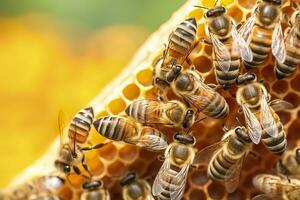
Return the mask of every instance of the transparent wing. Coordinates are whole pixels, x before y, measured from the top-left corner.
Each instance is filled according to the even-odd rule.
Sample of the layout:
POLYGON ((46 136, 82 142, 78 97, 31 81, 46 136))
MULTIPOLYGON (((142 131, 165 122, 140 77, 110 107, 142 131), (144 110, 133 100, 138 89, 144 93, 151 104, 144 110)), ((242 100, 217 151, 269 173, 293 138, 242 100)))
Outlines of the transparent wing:
POLYGON ((275 119, 274 118, 272 114, 272 112, 267 102, 267 100, 265 96, 263 96, 261 100, 261 107, 260 118, 262 127, 267 133, 268 134, 273 137, 277 137, 278 135, 278 130, 275 119))
POLYGON ((222 148, 227 141, 228 141, 228 138, 225 139, 221 141, 208 146, 197 152, 193 161, 193 164, 198 165, 208 165, 210 161, 215 153, 217 151, 222 148))
POLYGON ((172 184, 177 185, 179 186, 175 188, 173 192, 171 192, 170 197, 171 200, 181 200, 185 190, 186 182, 189 169, 190 164, 189 166, 189 164, 181 168, 181 169, 175 177, 172 182, 172 184))
POLYGON ((259 122, 256 117, 246 105, 242 104, 242 108, 244 115, 247 129, 250 137, 253 142, 253 143, 258 144, 260 141, 262 130, 261 126, 259 122))
POLYGON ((294 107, 294 105, 289 102, 288 102, 284 100, 278 99, 276 99, 272 101, 269 104, 270 108, 271 106, 273 110, 276 111, 283 111, 291 109, 295 108, 294 107))
POLYGON ((213 45, 213 49, 215 57, 215 59, 222 71, 229 71, 231 62, 231 57, 230 53, 224 44, 212 33, 210 33, 210 37, 213 45))
POLYGON ((244 160, 246 156, 246 152, 229 170, 225 177, 225 184, 227 192, 230 193, 234 192, 238 186, 240 177, 241 169, 243 165, 244 160))
POLYGON ((146 149, 152 151, 158 151, 165 150, 168 146, 168 142, 165 136, 163 135, 154 134, 153 135, 153 131, 158 131, 156 129, 148 127, 146 127, 147 128, 147 132, 140 136, 138 136, 131 138, 126 139, 126 142, 128 142, 135 145, 146 149), (150 130, 154 130, 152 131, 150 130))
POLYGON ((243 60, 250 62, 253 60, 253 56, 252 51, 242 36, 239 34, 233 24, 232 29, 232 37, 234 42, 233 46, 235 47, 233 48, 237 48, 243 60))
POLYGON ((167 154, 165 156, 166 159, 165 160, 159 171, 156 176, 155 180, 154 180, 152 188, 152 192, 153 196, 157 196, 161 193, 162 193, 164 189, 161 182, 165 173, 169 171, 170 169, 169 152, 167 152, 167 154))
POLYGON ((278 62, 283 63, 286 57, 286 51, 285 47, 284 38, 280 22, 278 23, 277 23, 274 29, 272 36, 272 42, 271 49, 272 47, 272 52, 278 62))
POLYGON ((64 113, 60 110, 58 114, 58 129, 60 136, 60 145, 62 146, 65 142, 65 137, 64 132, 63 130, 65 126, 64 122, 65 116, 64 118, 64 113))
POLYGON ((250 42, 251 37, 250 37, 254 24, 255 26, 256 17, 256 13, 254 12, 245 22, 239 30, 239 33, 246 43, 249 44, 250 42))

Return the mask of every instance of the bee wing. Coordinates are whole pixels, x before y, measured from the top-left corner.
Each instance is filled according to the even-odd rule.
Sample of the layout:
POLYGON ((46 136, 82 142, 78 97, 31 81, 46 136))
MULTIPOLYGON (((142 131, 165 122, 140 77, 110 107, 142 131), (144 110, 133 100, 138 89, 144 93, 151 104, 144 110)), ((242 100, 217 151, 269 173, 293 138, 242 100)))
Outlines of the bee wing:
POLYGON ((224 44, 212 33, 210 33, 210 37, 213 45, 213 49, 215 57, 215 59, 218 63, 222 71, 229 71, 231 62, 231 57, 230 53, 224 44))
POLYGON ((274 29, 272 36, 272 44, 271 46, 273 55, 274 55, 278 62, 283 63, 285 60, 286 56, 286 52, 284 38, 280 22, 278 23, 277 23, 274 29))
POLYGON ((262 129, 260 124, 256 117, 246 105, 242 104, 241 108, 242 108, 244 115, 247 129, 250 137, 253 142, 253 143, 258 144, 260 141, 262 129))
POLYGON ((237 48, 243 60, 250 62, 253 60, 253 56, 252 51, 242 36, 239 34, 234 26, 232 26, 232 37, 234 42, 233 46, 235 47, 233 48, 237 48))
POLYGON ((245 22, 239 30, 239 33, 246 43, 249 44, 250 40, 251 37, 250 37, 254 24, 255 26, 256 17, 256 13, 254 12, 245 22))
POLYGON ((270 108, 271 106, 273 110, 276 111, 281 111, 281 110, 285 111, 287 109, 293 109, 294 107, 294 105, 284 100, 278 99, 276 99, 272 101, 269 104, 270 108))
POLYGON ((243 165, 244 160, 247 154, 246 153, 230 168, 225 177, 225 184, 227 192, 230 193, 234 192, 238 186, 240 177, 241 169, 243 165))
POLYGON ((168 151, 165 156, 165 160, 156 176, 155 180, 154 180, 152 188, 152 192, 153 196, 157 196, 164 191, 164 189, 160 182, 165 175, 165 173, 169 172, 170 168, 169 151, 168 151))
POLYGON ((65 139, 64 130, 63 130, 65 126, 64 121, 65 117, 63 111, 60 110, 58 114, 58 129, 60 136, 60 143, 61 147, 65 142, 65 139))
MULTIPOLYGON (((126 139, 126 141, 140 147, 145 148, 148 150, 153 151, 160 151, 166 149, 168 146, 168 142, 165 136, 163 135, 160 136, 160 135, 153 134, 155 130, 157 133, 157 130, 151 127, 145 127, 148 129, 146 129, 147 131, 142 135, 131 138, 126 139)), ((143 129, 145 128, 144 126, 143 129)))
POLYGON ((252 198, 252 200, 283 200, 279 195, 273 196, 275 195, 265 194, 261 194, 259 195, 258 195, 252 198))
POLYGON ((223 147, 223 146, 228 140, 228 138, 221 140, 221 141, 208 146, 207 146, 201 150, 197 152, 194 158, 193 163, 195 165, 208 165, 213 156, 216 151, 223 147))
POLYGON ((171 184, 173 184, 177 186, 171 194, 170 193, 171 200, 181 200, 184 193, 187 179, 187 175, 189 170, 189 164, 185 165, 187 166, 182 167, 180 171, 177 174, 173 180, 171 184))
POLYGON ((261 100, 261 107, 260 118, 263 129, 271 136, 273 137, 277 137, 278 135, 278 129, 276 123, 276 122, 273 116, 270 108, 267 102, 267 100, 265 96, 263 96, 263 97, 261 100))

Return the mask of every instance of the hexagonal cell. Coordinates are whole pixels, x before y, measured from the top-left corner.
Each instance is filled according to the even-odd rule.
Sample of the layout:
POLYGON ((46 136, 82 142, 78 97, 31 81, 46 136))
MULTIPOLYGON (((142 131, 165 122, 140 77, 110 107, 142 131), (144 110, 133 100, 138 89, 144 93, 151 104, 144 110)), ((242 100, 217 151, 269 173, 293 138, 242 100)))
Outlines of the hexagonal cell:
POLYGON ((136 147, 132 145, 124 145, 124 147, 122 147, 119 151, 119 158, 124 161, 127 162, 135 160, 139 156, 139 152, 138 147, 136 147))
POLYGON ((204 56, 199 56, 201 57, 197 57, 194 61, 194 65, 196 66, 196 69, 202 73, 205 73, 210 71, 212 67, 212 61, 206 57, 204 56))
MULTIPOLYGON (((146 165, 147 167, 147 163, 141 160, 142 159, 137 159, 135 162, 130 165, 129 170, 135 172, 140 176, 141 176, 146 172, 147 168, 146 165)), ((148 173, 150 172, 148 171, 147 171, 148 173)))
POLYGON ((108 108, 111 113, 111 114, 116 115, 123 111, 124 111, 124 110, 126 106, 126 105, 125 101, 121 98, 116 98, 118 99, 115 99, 109 102, 111 103, 108 104, 108 108))
POLYGON ((276 78, 274 72, 274 65, 270 64, 271 65, 268 65, 262 69, 261 76, 262 74, 262 79, 266 82, 274 82, 272 81, 276 80, 276 78))
POLYGON ((209 180, 208 176, 207 175, 206 168, 202 168, 201 170, 196 170, 192 171, 192 172, 190 176, 191 184, 193 184, 202 186, 206 184, 209 180))
POLYGON ((205 45, 204 48, 205 53, 211 57, 206 57, 209 59, 211 59, 212 54, 213 50, 213 49, 211 45, 205 45))
POLYGON ((114 178, 121 177, 125 174, 128 169, 128 166, 127 166, 122 162, 119 160, 117 160, 112 163, 108 165, 107 170, 107 174, 108 172, 109 176, 114 177, 114 178))
POLYGON ((189 196, 189 200, 205 200, 206 198, 206 193, 205 195, 204 191, 196 189, 194 189, 190 192, 189 196))
POLYGON ((295 93, 291 93, 287 94, 284 98, 284 100, 285 100, 291 103, 292 105, 293 103, 294 108, 297 108, 299 106, 300 102, 300 100, 299 95, 298 95, 295 93))
POLYGON ((112 143, 108 143, 110 144, 107 144, 98 150, 99 156, 100 157, 105 160, 109 161, 115 159, 115 158, 117 155, 117 147, 112 143))
POLYGON ((215 199, 220 199, 224 198, 225 194, 225 188, 221 183, 213 181, 213 182, 210 183, 207 189, 208 191, 208 195, 209 193, 210 198, 215 199))
POLYGON ((279 80, 277 81, 276 81, 272 87, 273 92, 278 93, 276 94, 281 94, 287 92, 288 90, 288 82, 285 80, 279 80))
POLYGON ((152 85, 153 74, 152 70, 148 68, 149 69, 145 69, 138 72, 136 76, 137 81, 144 86, 148 86, 152 85))
POLYGON ((243 13, 239 7, 237 6, 232 6, 232 7, 228 9, 228 14, 234 18, 234 19, 237 23, 241 22, 241 21, 243 17, 243 13))
POLYGON ((296 75, 298 76, 294 76, 296 77, 292 79, 290 83, 292 88, 293 89, 299 92, 300 92, 300 75, 296 75))
POLYGON ((134 84, 130 84, 128 85, 124 88, 122 92, 123 92, 124 97, 129 100, 133 100, 138 98, 140 94, 140 90, 138 86, 134 84))

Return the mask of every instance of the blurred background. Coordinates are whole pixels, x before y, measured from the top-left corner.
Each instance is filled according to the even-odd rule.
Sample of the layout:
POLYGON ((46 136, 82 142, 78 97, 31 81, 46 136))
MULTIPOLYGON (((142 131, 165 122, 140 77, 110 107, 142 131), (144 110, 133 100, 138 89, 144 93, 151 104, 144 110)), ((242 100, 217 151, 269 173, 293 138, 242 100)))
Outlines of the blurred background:
POLYGON ((47 148, 58 134, 57 120, 59 111, 63 111, 66 117, 66 124, 75 113, 83 107, 98 94, 105 85, 116 76, 129 61, 134 53, 151 32, 155 31, 161 23, 168 19, 171 13, 183 4, 185 0, 80 0, 24 0, 20 1, 8 0, 0 0, 0 7, 0 108, 1 112, 0 119, 0 156, 1 160, 0 171, 0 187, 4 187, 8 184, 10 179, 43 154, 47 148))

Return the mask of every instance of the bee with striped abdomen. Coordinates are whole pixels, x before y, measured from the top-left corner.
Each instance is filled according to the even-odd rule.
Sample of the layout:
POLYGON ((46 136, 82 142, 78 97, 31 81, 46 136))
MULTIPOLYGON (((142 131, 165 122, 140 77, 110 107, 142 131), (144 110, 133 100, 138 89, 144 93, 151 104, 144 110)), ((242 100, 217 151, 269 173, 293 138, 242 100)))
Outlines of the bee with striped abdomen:
POLYGON ((300 148, 294 148, 296 149, 292 149, 285 152, 281 158, 276 164, 277 170, 278 173, 281 174, 289 176, 290 175, 295 176, 293 175, 300 177, 300 148))
POLYGON ((137 100, 130 104, 125 110, 126 114, 138 122, 146 125, 157 124, 172 126, 177 127, 189 128, 193 125, 195 120, 195 116, 194 112, 191 108, 187 108, 184 104, 179 101, 175 100, 164 102, 155 100, 143 99, 141 100, 137 100))
POLYGON ((103 183, 101 180, 97 179, 95 180, 90 180, 83 183, 82 187, 83 191, 80 197, 80 200, 109 200, 111 199, 108 190, 104 189, 103 187, 103 183))
POLYGON ((183 196, 187 179, 188 172, 190 167, 197 164, 197 163, 193 161, 198 159, 194 157, 197 150, 194 147, 196 142, 195 138, 191 135, 183 133, 175 133, 173 142, 171 143, 165 151, 164 158, 165 159, 154 181, 152 189, 152 193, 156 198, 161 199, 180 200, 183 196))
POLYGON ((136 179, 136 174, 134 173, 128 173, 125 177, 121 179, 120 184, 122 187, 122 196, 124 200, 154 200, 151 193, 151 187, 147 181, 140 179, 136 179))
POLYGON ((285 59, 285 50, 284 39, 281 26, 281 17, 282 13, 281 8, 281 0, 262 0, 257 6, 254 12, 245 22, 242 26, 239 31, 240 34, 249 45, 251 49, 254 58, 250 61, 244 60, 245 67, 249 68, 253 68, 264 62, 268 55, 271 49, 273 54, 277 60, 282 61, 285 59))
POLYGON ((205 28, 206 34, 210 41, 213 46, 213 61, 215 69, 215 73, 217 81, 220 85, 226 88, 235 83, 237 77, 239 73, 240 65, 240 58, 241 56, 244 60, 251 61, 253 56, 250 49, 245 41, 237 31, 233 23, 233 19, 228 15, 226 13, 226 8, 222 6, 218 6, 207 10, 205 14, 206 24, 205 28))
POLYGON ((300 179, 294 178, 289 178, 281 176, 272 175, 266 174, 259 174, 254 177, 253 181, 253 185, 262 192, 265 193, 256 196, 251 200, 261 200, 272 199, 293 200, 299 200, 300 198, 300 179))
POLYGON ((235 191, 238 186, 240 175, 241 170, 243 162, 250 151, 252 146, 251 144, 251 140, 248 135, 246 127, 239 127, 229 130, 225 128, 225 134, 220 142, 211 145, 203 149, 197 153, 197 158, 196 162, 202 164, 208 164, 208 169, 207 173, 210 178, 216 181, 220 181, 225 183, 226 188, 227 192, 231 193, 235 191))
POLYGON ((205 84, 203 79, 200 73, 196 70, 192 68, 183 70, 178 68, 178 66, 173 66, 172 70, 173 74, 175 74, 174 78, 170 84, 172 89, 175 94, 181 97, 192 107, 196 109, 196 112, 201 112, 207 116, 214 118, 223 118, 227 116, 229 112, 229 108, 227 103, 223 96, 222 96, 211 87, 205 84))
POLYGON ((298 10, 294 11, 289 22, 290 26, 285 32, 285 45, 286 55, 284 60, 278 60, 276 61, 275 70, 276 77, 279 79, 289 76, 290 76, 299 64, 300 62, 300 12, 298 7, 298 10))
POLYGON ((153 73, 154 73, 154 83, 161 89, 165 88, 168 84, 166 79, 166 75, 171 69, 172 65, 177 64, 182 65, 186 60, 193 47, 195 46, 197 39, 197 23, 195 18, 189 18, 180 23, 170 35, 169 37, 168 44, 165 50, 164 49, 163 57, 159 60, 155 66, 153 73))
POLYGON ((281 154, 285 151, 286 147, 286 135, 279 117, 275 111, 293 108, 292 104, 282 100, 277 99, 270 102, 270 96, 265 87, 262 83, 256 81, 256 74, 246 74, 239 77, 237 82, 238 84, 238 89, 236 95, 236 99, 238 104, 243 112, 248 133, 252 141, 257 145, 260 141, 261 137, 264 144, 269 150, 276 154, 281 154))
POLYGON ((117 141, 121 141, 141 147, 147 149, 151 151, 159 151, 165 149, 168 145, 167 139, 165 135, 158 130, 152 127, 148 126, 142 126, 136 123, 129 119, 121 117, 113 116, 109 116, 98 119, 94 122, 94 126, 98 133, 103 136, 111 140, 117 141))

